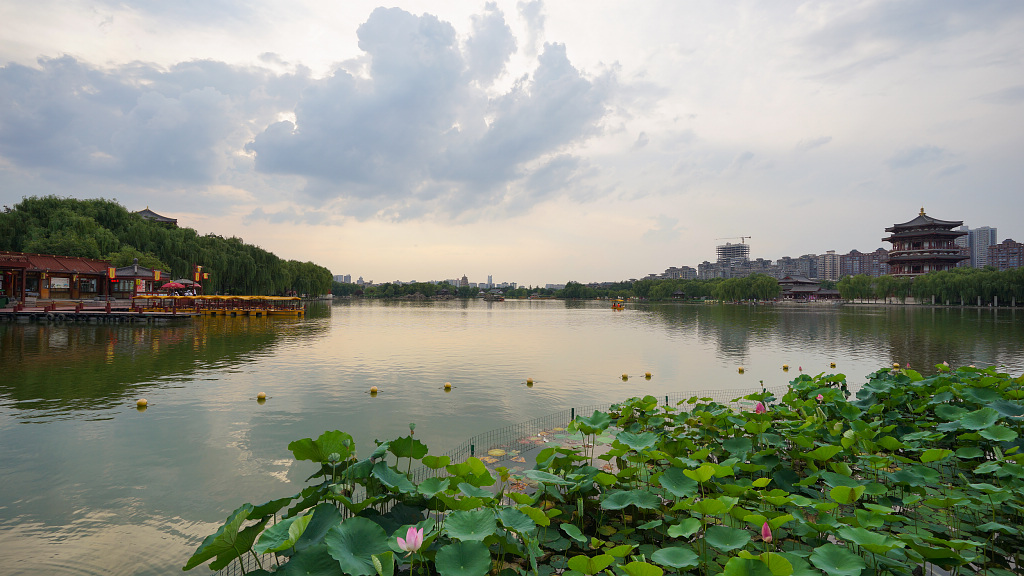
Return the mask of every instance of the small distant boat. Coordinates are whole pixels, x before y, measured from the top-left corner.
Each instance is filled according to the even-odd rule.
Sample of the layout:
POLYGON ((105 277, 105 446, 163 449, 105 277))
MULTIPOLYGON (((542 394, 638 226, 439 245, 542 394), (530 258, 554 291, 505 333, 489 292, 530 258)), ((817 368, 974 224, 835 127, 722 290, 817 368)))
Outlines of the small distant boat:
POLYGON ((300 297, 250 296, 222 296, 212 295, 182 296, 160 295, 138 295, 133 300, 133 309, 146 312, 191 312, 203 315, 248 316, 268 316, 272 315, 303 316, 305 311, 300 297))
POLYGON ((624 300, 621 298, 616 298, 612 300, 612 304, 611 308, 614 310, 624 310, 624 300))

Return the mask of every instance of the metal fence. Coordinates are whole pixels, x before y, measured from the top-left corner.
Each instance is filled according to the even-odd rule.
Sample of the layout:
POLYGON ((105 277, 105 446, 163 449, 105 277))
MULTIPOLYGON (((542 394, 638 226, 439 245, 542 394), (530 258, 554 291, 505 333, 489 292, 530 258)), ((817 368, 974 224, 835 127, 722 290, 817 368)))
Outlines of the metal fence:
MULTIPOLYGON (((526 421, 496 429, 476 435, 444 453, 454 463, 463 462, 470 457, 486 455, 491 450, 498 449, 509 451, 520 446, 520 442, 546 432, 565 428, 578 416, 589 417, 596 411, 607 411, 614 404, 594 404, 574 407, 526 421)), ((661 406, 689 406, 689 399, 710 399, 714 402, 739 408, 746 407, 750 402, 736 399, 762 391, 762 387, 742 390, 704 390, 672 393, 658 399, 661 406)), ((421 467, 410 474, 415 482, 421 482, 429 477, 445 473, 443 469, 435 470, 425 467, 421 467)), ((240 564, 236 561, 227 567, 217 572, 217 576, 241 576, 243 572, 240 564)), ((788 391, 788 385, 763 388, 779 398, 788 391)), ((242 559, 246 572, 256 569, 258 565, 250 554, 242 559)), ((358 486, 351 498, 354 502, 360 500, 366 495, 358 486)), ((260 558, 265 568, 274 563, 273 554, 260 558)))

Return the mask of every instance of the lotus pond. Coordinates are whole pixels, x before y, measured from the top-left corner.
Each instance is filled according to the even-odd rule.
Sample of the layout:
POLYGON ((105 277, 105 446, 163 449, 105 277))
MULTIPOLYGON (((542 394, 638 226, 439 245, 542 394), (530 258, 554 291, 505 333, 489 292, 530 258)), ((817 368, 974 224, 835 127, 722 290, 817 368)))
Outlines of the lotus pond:
POLYGON ((853 395, 844 375, 799 375, 780 397, 767 390, 738 399, 740 408, 696 396, 667 407, 652 396, 635 397, 588 416, 577 416, 566 431, 580 439, 576 446, 548 446, 535 454, 532 468, 517 474, 472 457, 460 462, 432 454, 413 433, 377 444, 371 454, 356 455, 354 438, 341 430, 295 441, 287 447, 311 471, 308 487, 270 502, 240 505, 199 547, 183 568, 232 566, 250 574, 503 576, 556 574, 624 576, 703 575, 915 575, 937 568, 956 574, 1008 576, 1019 573, 1024 539, 1024 456, 1019 453, 1024 406, 1024 379, 989 369, 939 365, 931 376, 895 366, 872 373, 853 395))

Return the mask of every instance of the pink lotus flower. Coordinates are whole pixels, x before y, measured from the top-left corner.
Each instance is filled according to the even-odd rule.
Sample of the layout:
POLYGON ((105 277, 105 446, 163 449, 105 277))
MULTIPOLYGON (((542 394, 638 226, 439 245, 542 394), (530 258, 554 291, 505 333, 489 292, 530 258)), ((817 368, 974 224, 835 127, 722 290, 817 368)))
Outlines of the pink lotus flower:
POLYGON ((818 394, 816 398, 819 402, 823 401, 823 399, 824 399, 822 394, 818 394))
POLYGON ((802 372, 802 366, 798 366, 798 371, 802 372))
POLYGON ((405 540, 401 537, 397 537, 397 545, 403 550, 412 553, 418 551, 423 544, 424 532, 422 528, 409 527, 405 540))
POLYGON ((762 414, 766 413, 767 409, 765 405, 761 402, 758 402, 755 407, 755 413, 758 414, 762 414))
POLYGON ((763 525, 761 531, 762 540, 767 543, 769 543, 773 540, 773 536, 768 522, 766 521, 763 525))

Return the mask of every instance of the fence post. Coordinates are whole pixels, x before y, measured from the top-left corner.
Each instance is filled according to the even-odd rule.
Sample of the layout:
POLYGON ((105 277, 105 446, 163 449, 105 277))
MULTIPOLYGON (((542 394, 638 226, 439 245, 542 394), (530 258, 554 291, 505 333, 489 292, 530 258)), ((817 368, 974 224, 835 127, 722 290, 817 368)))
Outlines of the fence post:
POLYGON ((571 408, 570 422, 575 420, 575 407, 571 408))
POLYGON ((476 445, 472 444, 470 446, 470 455, 471 457, 475 456, 475 446, 476 445))

